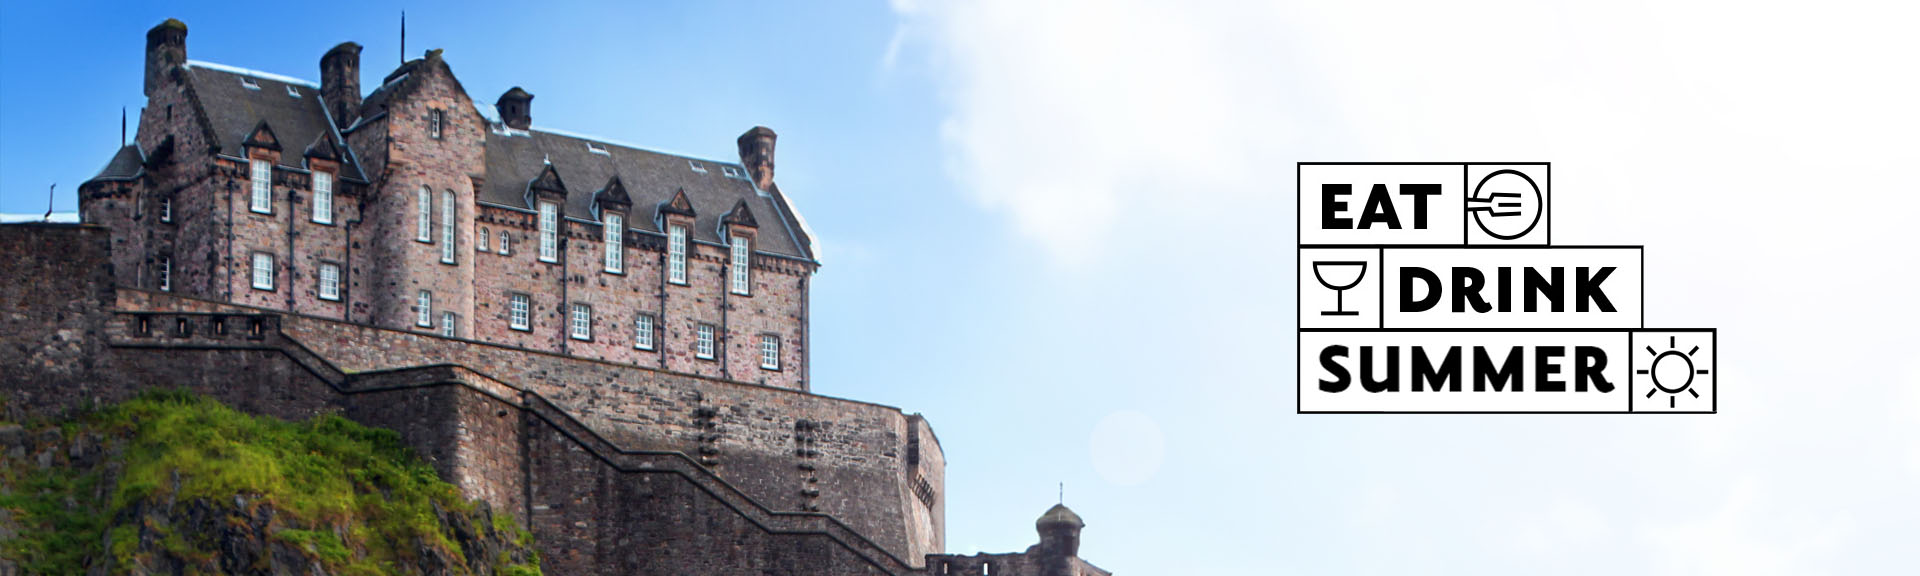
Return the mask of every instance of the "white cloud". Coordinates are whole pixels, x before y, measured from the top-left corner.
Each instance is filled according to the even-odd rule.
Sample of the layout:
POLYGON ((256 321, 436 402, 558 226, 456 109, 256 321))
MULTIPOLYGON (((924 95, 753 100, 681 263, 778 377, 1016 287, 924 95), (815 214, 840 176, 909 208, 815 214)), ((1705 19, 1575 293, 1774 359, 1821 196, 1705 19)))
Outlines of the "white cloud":
MULTIPOLYGON (((1295 161, 1545 160, 1553 162, 1556 242, 1645 244, 1649 324, 1720 327, 1721 415, 1667 419, 1281 419, 1308 439, 1237 437, 1238 451, 1280 454, 1349 485, 1347 494, 1318 496, 1354 503, 1356 522, 1270 527, 1275 542, 1367 541, 1373 530, 1411 536, 1452 562, 1430 572, 1474 572, 1503 565, 1508 543, 1477 545, 1519 525, 1528 558, 1590 558, 1617 573, 1784 573, 1873 571, 1910 561, 1896 551, 1913 537, 1920 501, 1909 487, 1920 468, 1920 386, 1905 366, 1920 316, 1915 160, 1920 154, 1920 75, 1911 74, 1920 6, 1880 4, 1393 2, 1256 3, 1156 0, 1044 3, 991 1, 897 3, 908 49, 928 53, 948 106, 945 153, 962 190, 1008 217, 1015 230, 1064 262, 1193 260, 1198 267, 1263 260, 1285 270, 1284 238, 1291 235, 1295 161), (1420 487, 1455 475, 1519 479, 1552 495, 1521 498, 1492 486, 1420 487), (1527 435, 1560 450, 1519 455, 1511 440, 1527 435), (1488 521, 1459 529, 1457 500, 1488 521), (1548 465, 1589 472, 1535 478, 1548 465), (1158 241, 1111 242, 1144 229, 1158 241), (1223 237, 1202 251, 1181 240, 1223 237), (1458 434, 1422 444, 1442 426, 1458 434)), ((1217 342, 1271 341, 1275 326, 1244 328, 1218 315, 1168 321, 1205 329, 1217 342)), ((1293 385, 1273 370, 1271 353, 1209 365, 1260 387, 1293 385)), ((1102 284, 1123 295, 1150 273, 1123 266, 1102 284)), ((1356 556, 1330 560, 1331 573, 1384 560, 1356 556)), ((1282 294, 1292 273, 1270 272, 1272 284, 1282 294)), ((1233 305, 1289 308, 1287 298, 1233 305)), ((1211 292, 1186 286, 1174 302, 1211 292)), ((1213 399, 1230 405, 1256 393, 1213 399)), ((1167 420, 1170 438, 1189 432, 1167 420)))

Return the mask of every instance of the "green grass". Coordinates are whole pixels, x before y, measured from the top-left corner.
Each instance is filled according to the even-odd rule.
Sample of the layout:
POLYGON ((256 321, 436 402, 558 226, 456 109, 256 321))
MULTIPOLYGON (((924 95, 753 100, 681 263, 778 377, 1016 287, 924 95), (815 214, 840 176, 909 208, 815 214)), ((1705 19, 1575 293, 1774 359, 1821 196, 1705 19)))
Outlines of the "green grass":
MULTIPOLYGON (((302 550, 337 574, 391 574, 393 566, 413 566, 419 542, 457 559, 465 556, 433 510, 479 519, 472 504, 421 462, 393 431, 369 428, 330 414, 299 423, 248 415, 184 392, 154 392, 114 407, 97 410, 60 426, 68 438, 87 431, 125 440, 120 479, 108 498, 94 498, 102 472, 55 466, 42 472, 29 463, 1 472, 0 481, 15 489, 0 496, 0 505, 14 510, 23 530, 19 538, 0 546, 0 552, 20 561, 27 574, 81 574, 89 558, 110 559, 116 566, 128 567, 137 560, 138 527, 106 525, 117 513, 150 501, 208 501, 232 507, 236 495, 245 496, 250 505, 272 505, 282 527, 271 537, 302 550)), ((212 547, 192 534, 166 534, 161 548, 179 558, 194 558, 212 547)), ((504 514, 496 514, 493 527, 513 542, 530 548, 531 537, 504 514)), ((503 574, 539 574, 537 561, 511 567, 504 557, 495 564, 503 574)))

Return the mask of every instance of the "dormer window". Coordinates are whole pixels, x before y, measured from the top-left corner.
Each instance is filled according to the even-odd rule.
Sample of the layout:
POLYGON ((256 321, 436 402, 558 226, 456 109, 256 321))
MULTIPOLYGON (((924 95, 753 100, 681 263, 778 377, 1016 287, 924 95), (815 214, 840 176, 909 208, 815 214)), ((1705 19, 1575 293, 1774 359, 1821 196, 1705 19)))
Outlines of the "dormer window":
POLYGON ((301 95, 295 87, 290 85, 286 87, 287 94, 291 97, 296 98, 301 98, 301 95))
POLYGON ((669 282, 683 285, 687 283, 686 264, 686 253, 687 245, 686 230, 683 226, 669 226, 669 282))
POLYGON ((432 109, 429 115, 429 136, 433 139, 439 140, 443 138, 444 111, 439 109, 432 109))
POLYGON ((603 226, 605 253, 605 272, 618 274, 623 272, 623 219, 621 215, 613 213, 605 214, 603 226))
POLYGON ((732 236, 730 240, 731 256, 730 268, 731 274, 731 290, 734 295, 750 295, 750 269, 751 255, 750 244, 747 238, 740 236, 732 236))
POLYGON ((704 174, 708 172, 708 171, 700 162, 689 160, 689 168, 694 172, 704 174))
POLYGON ((539 232, 540 236, 539 257, 540 261, 550 263, 557 262, 558 205, 551 202, 540 202, 539 207, 539 232))
POLYGON ((253 78, 242 76, 239 80, 243 87, 252 90, 258 90, 261 88, 253 78))
POLYGON ((743 170, 737 167, 731 166, 722 166, 723 175, 727 177, 739 179, 744 179, 745 175, 743 170))
POLYGON ((331 173, 315 171, 312 175, 313 208, 312 221, 321 224, 332 224, 333 220, 332 213, 333 196, 332 191, 332 178, 331 173))
POLYGON ((272 170, 271 165, 267 160, 251 160, 251 191, 250 210, 256 213, 271 214, 271 188, 272 170))
POLYGON ((586 144, 589 152, 601 155, 609 155, 609 153, 603 145, 593 142, 587 142, 586 144))

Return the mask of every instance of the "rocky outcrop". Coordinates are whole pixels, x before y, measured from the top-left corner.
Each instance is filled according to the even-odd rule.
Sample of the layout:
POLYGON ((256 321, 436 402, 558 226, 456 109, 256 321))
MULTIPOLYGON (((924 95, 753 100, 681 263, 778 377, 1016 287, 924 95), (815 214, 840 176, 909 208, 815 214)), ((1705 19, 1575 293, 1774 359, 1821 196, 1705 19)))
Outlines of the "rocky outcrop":
POLYGON ((206 400, 176 396, 160 399, 146 397, 69 422, 24 426, 0 423, 0 576, 23 574, 182 574, 302 576, 381 574, 526 576, 540 573, 531 537, 510 518, 496 515, 485 503, 466 502, 418 461, 338 466, 368 456, 411 455, 384 444, 385 435, 341 420, 309 423, 261 422, 206 400), (210 415, 228 422, 184 431, 210 415), (182 437, 205 437, 204 442, 182 441, 182 437))

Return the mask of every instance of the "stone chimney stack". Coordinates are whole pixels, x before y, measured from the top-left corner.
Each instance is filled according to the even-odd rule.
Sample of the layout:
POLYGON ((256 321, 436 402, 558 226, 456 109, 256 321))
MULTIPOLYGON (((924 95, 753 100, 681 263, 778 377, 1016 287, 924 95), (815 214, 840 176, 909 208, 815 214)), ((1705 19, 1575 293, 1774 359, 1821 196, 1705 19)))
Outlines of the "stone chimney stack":
POLYGON ((329 50, 320 61, 321 75, 321 94, 322 100, 335 125, 342 130, 348 128, 350 123, 358 117, 361 104, 359 57, 363 46, 353 42, 344 42, 329 50))
POLYGON ((773 130, 763 126, 756 126, 740 136, 737 140, 738 151, 742 164, 750 173, 756 186, 762 189, 770 189, 774 179, 774 155, 777 136, 773 130))
POLYGON ((163 83, 174 66, 183 65, 186 61, 186 47, 187 25, 176 19, 169 18, 148 31, 146 44, 144 94, 150 96, 163 83))
POLYGON ((525 91, 521 87, 515 86, 502 95, 496 103, 496 108, 504 124, 511 128, 522 130, 529 129, 531 121, 530 107, 533 95, 525 91))

